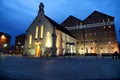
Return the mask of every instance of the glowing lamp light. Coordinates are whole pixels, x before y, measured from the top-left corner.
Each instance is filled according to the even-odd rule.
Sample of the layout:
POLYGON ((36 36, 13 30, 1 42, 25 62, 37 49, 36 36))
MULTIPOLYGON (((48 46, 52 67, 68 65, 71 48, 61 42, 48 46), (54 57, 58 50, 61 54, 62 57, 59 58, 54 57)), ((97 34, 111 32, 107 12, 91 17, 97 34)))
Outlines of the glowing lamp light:
POLYGON ((4 35, 1 36, 1 41, 4 42, 6 41, 6 36, 4 35))
POLYGON ((2 34, 1 39, 5 39, 6 38, 4 34, 3 36, 2 34))
POLYGON ((6 48, 8 45, 6 44, 2 45, 6 48))
POLYGON ((22 48, 24 48, 23 44, 21 47, 22 48))

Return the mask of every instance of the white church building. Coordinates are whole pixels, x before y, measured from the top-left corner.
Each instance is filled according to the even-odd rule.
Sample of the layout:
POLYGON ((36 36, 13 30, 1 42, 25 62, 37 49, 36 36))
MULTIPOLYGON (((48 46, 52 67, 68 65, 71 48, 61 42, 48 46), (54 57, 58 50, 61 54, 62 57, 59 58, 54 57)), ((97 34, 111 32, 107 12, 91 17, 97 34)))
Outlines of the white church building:
POLYGON ((76 40, 68 30, 63 27, 62 27, 57 23, 48 17, 44 14, 44 7, 43 3, 40 3, 38 14, 37 16, 33 21, 29 28, 28 28, 26 32, 25 49, 24 54, 27 55, 35 57, 48 56, 54 56, 65 55, 67 52, 67 54, 71 54, 76 53, 76 40))

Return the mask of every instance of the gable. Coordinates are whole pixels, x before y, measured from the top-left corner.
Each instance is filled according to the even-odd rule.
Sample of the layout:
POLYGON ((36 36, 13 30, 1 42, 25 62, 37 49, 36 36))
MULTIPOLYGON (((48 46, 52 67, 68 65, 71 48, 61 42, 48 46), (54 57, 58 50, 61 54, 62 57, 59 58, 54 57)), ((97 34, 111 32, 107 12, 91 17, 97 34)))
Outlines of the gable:
POLYGON ((71 26, 75 26, 81 24, 83 22, 81 20, 73 16, 69 16, 66 20, 61 23, 61 26, 67 27, 71 26))
POLYGON ((95 11, 87 17, 84 21, 84 24, 88 24, 92 23, 103 22, 103 20, 106 21, 108 21, 108 19, 111 21, 115 20, 114 19, 114 17, 108 15, 97 11, 95 11))
POLYGON ((57 23, 51 19, 49 17, 45 16, 48 20, 56 29, 61 31, 66 34, 74 38, 74 37, 68 30, 61 26, 57 23))

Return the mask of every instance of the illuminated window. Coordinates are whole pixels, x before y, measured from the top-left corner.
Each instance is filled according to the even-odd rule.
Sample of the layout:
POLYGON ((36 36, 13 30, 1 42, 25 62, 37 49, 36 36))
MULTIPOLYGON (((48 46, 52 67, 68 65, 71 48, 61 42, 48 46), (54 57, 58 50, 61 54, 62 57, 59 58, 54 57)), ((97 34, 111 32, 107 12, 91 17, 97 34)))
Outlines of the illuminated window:
POLYGON ((104 19, 103 22, 105 22, 104 19))
POLYGON ((1 38, 1 42, 5 42, 6 40, 6 39, 5 35, 2 35, 1 38))
POLYGON ((42 26, 41 24, 41 29, 40 38, 43 38, 44 28, 43 24, 42 26))
POLYGON ((105 25, 103 28, 105 29, 105 25))
POLYGON ((36 28, 35 37, 37 40, 38 36, 38 26, 36 28))
POLYGON ((87 33, 85 35, 87 38, 87 33))
POLYGON ((94 33, 95 38, 96 37, 96 33, 94 33))
POLYGON ((111 26, 108 27, 111 28, 111 26))
POLYGON ((108 22, 110 22, 110 19, 108 17, 108 22))
POLYGON ((46 47, 48 48, 52 47, 52 41, 50 32, 47 32, 46 37, 46 47))
POLYGON ((81 21, 80 24, 81 25, 82 25, 81 21))
POLYGON ((19 41, 18 44, 21 44, 19 41))
POLYGON ((92 35, 90 32, 90 37, 92 35))
POLYGON ((110 40, 108 43, 109 44, 111 44, 110 40))
POLYGON ((29 43, 31 46, 32 42, 32 35, 30 35, 29 38, 29 43))

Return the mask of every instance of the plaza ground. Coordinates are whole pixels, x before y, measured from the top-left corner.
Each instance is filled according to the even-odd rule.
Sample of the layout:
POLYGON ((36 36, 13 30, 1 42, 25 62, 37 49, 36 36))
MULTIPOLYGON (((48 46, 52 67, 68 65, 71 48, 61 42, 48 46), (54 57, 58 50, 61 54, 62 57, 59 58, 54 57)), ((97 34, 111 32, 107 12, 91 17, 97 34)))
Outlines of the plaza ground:
POLYGON ((89 79, 120 79, 120 59, 113 59, 110 57, 105 57, 104 59, 101 57, 96 58, 96 57, 92 56, 94 57, 62 57, 44 58, 36 58, 24 57, 18 56, 20 57, 12 56, 4 56, 0 58, 0 78, 5 80, 6 79, 11 80, 9 79, 18 80, 53 80, 72 80, 89 79))

